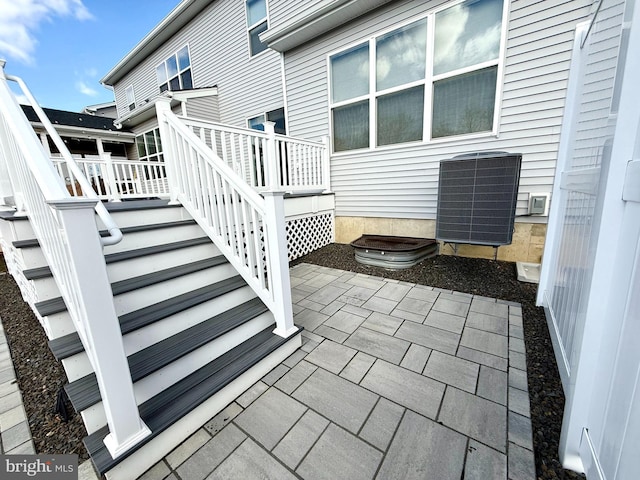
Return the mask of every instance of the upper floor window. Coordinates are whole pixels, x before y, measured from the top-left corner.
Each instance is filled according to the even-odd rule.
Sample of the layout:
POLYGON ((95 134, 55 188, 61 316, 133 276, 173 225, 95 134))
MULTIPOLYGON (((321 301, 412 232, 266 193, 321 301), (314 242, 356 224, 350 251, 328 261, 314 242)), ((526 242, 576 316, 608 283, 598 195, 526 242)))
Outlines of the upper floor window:
POLYGON ((267 49, 267 45, 259 40, 259 34, 267 30, 268 26, 267 13, 267 7, 266 0, 246 0, 246 10, 248 34, 249 39, 250 55, 253 56, 267 49))
POLYGON ((130 111, 134 110, 136 106, 135 104, 135 100, 134 89, 133 85, 129 85, 126 89, 126 96, 128 107, 130 111))
POLYGON ((503 0, 466 0, 397 29, 371 38, 367 41, 329 57, 331 118, 334 149, 336 152, 410 142, 416 142, 451 136, 493 131, 497 97, 496 93, 502 34, 503 0), (431 59, 428 52, 434 52, 431 59))
POLYGON ((286 134, 286 130, 284 108, 279 108, 274 110, 266 112, 265 113, 248 119, 248 127, 257 130, 264 131, 264 127, 263 123, 266 121, 275 122, 275 133, 280 134, 286 134))
POLYGON ((185 46, 177 52, 169 57, 156 68, 157 80, 160 91, 163 92, 169 90, 174 91, 193 88, 190 57, 188 46, 185 46))

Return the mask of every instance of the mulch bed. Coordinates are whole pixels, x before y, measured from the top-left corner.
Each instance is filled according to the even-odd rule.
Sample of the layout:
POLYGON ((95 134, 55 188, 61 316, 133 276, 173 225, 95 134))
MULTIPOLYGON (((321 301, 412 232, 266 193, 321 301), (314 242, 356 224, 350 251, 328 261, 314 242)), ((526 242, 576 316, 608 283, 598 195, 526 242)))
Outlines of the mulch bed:
MULTIPOLYGON (((564 401, 561 384, 543 310, 535 306, 537 285, 517 282, 515 263, 439 255, 406 270, 394 271, 359 264, 355 261, 352 246, 339 244, 331 244, 291 263, 304 262, 468 293, 518 302, 522 304, 527 361, 534 448, 538 479, 571 479, 584 477, 563 469, 558 458, 558 446, 564 401)), ((12 355, 37 453, 77 453, 82 461, 88 457, 81 441, 86 433, 79 415, 75 414, 66 423, 55 411, 58 390, 67 381, 63 369, 48 350, 46 337, 38 321, 24 302, 16 285, 9 275, 0 273, 0 314, 9 342, 12 355)), ((0 272, 6 271, 0 255, 0 272)), ((67 411, 72 413, 72 408, 67 404, 67 411)))

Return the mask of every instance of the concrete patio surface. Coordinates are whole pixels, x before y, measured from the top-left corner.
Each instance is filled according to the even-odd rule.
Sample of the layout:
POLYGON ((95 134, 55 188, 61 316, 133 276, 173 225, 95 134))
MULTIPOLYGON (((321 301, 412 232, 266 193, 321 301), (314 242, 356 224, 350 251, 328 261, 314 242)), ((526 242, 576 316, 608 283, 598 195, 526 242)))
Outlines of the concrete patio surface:
POLYGON ((301 263, 290 270, 296 324, 304 327, 302 347, 141 477, 145 479, 304 479, 351 480, 388 479, 481 480, 494 479, 533 480, 535 475, 521 308, 518 304, 301 263))

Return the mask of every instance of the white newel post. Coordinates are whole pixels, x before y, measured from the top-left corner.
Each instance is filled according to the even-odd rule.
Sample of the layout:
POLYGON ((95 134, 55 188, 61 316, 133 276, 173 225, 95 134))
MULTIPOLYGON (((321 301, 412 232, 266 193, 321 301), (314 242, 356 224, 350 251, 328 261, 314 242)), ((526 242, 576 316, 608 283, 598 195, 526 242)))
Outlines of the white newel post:
POLYGON ((121 199, 118 189, 111 152, 105 152, 101 139, 96 139, 97 148, 100 159, 104 162, 101 166, 104 166, 103 179, 107 186, 108 190, 109 200, 120 203, 121 199))
POLYGON ((266 170, 266 185, 270 191, 275 191, 281 188, 278 170, 278 163, 277 148, 275 134, 275 123, 268 121, 263 123, 265 129, 265 133, 268 135, 264 162, 266 170))
POLYGON ((323 136, 322 141, 324 148, 322 160, 323 185, 326 191, 330 191, 330 148, 331 148, 329 136, 323 136))
POLYGON ((134 394, 131 376, 123 344, 121 331, 114 305, 98 231, 95 222, 95 207, 98 200, 73 198, 48 203, 57 211, 63 231, 69 232, 66 241, 72 264, 68 268, 75 273, 76 292, 74 298, 77 302, 76 309, 80 315, 78 328, 96 375, 110 431, 104 442, 113 458, 117 457, 139 442, 151 433, 140 417, 134 394))
POLYGON ((170 204, 179 204, 178 200, 179 188, 177 182, 178 176, 176 170, 178 167, 177 162, 178 154, 174 150, 176 147, 175 142, 171 141, 171 134, 169 126, 165 117, 165 112, 171 112, 170 98, 160 98, 156 100, 156 113, 158 121, 161 140, 163 148, 163 155, 165 163, 167 177, 170 196, 170 204))
POLYGON ((288 261, 288 251, 286 235, 284 204, 284 192, 267 191, 262 193, 265 203, 267 221, 265 226, 267 238, 267 253, 269 257, 269 263, 271 270, 271 277, 273 285, 270 285, 274 301, 274 307, 273 311, 276 322, 276 328, 273 333, 285 338, 298 331, 293 322, 291 290, 288 261))

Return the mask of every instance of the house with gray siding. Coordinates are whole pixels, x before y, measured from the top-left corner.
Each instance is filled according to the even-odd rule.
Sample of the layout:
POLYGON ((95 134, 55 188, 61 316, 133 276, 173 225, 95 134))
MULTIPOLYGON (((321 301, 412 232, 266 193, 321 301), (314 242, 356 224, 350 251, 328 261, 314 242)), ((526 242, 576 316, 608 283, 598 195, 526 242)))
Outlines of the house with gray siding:
MULTIPOLYGON (((149 130, 155 121, 142 113, 160 95, 182 95, 183 113, 236 126, 255 126, 266 120, 276 121, 282 132, 316 141, 328 136, 331 140, 330 187, 335 196, 335 241, 349 243, 364 233, 435 237, 439 166, 441 161, 472 152, 501 151, 523 155, 512 244, 500 247, 497 254, 501 260, 541 262, 575 27, 590 14, 594 0, 566 0, 550 4, 517 0, 447 1, 336 0, 310 3, 299 0, 223 1, 184 0, 101 80, 114 88, 120 122, 139 134, 149 130), (547 205, 542 214, 530 214, 531 196, 544 196, 547 205), (210 93, 189 97, 204 88, 210 93)), ((488 247, 464 245, 457 250, 462 255, 493 257, 495 251, 488 247)), ((454 251, 449 245, 442 246, 442 254, 454 251)))

